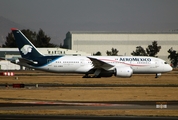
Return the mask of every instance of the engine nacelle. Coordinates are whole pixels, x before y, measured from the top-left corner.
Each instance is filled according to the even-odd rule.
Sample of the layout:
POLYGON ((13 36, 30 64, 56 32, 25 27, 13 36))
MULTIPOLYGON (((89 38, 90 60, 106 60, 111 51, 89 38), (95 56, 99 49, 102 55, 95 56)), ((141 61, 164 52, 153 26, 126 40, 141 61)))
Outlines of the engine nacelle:
POLYGON ((117 77, 131 77, 133 73, 133 70, 129 67, 117 67, 116 66, 114 75, 117 77))

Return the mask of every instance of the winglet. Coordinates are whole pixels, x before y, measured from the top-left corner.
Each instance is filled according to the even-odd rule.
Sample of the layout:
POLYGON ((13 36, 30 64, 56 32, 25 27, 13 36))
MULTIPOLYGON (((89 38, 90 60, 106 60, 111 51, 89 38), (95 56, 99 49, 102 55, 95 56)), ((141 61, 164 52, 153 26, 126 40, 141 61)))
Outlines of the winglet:
POLYGON ((11 28, 12 31, 17 30, 19 29, 16 28, 11 28))

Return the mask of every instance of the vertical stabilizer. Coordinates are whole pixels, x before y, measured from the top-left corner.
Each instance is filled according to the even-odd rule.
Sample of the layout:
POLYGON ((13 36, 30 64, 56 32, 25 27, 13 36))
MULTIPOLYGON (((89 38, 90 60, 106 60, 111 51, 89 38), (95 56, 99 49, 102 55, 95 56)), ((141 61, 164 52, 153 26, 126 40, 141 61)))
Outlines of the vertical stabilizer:
POLYGON ((43 56, 31 42, 26 37, 21 31, 15 28, 11 28, 13 34, 15 38, 16 43, 18 47, 20 53, 22 57, 23 58, 31 60, 35 59, 33 58, 41 57, 43 56))

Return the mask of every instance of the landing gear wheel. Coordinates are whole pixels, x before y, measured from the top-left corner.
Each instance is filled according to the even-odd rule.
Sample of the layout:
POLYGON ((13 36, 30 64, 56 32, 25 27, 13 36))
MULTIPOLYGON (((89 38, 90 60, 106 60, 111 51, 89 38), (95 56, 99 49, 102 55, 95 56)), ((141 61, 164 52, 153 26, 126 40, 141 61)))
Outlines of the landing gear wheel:
POLYGON ((91 78, 91 76, 90 76, 87 74, 86 74, 81 78, 91 78))

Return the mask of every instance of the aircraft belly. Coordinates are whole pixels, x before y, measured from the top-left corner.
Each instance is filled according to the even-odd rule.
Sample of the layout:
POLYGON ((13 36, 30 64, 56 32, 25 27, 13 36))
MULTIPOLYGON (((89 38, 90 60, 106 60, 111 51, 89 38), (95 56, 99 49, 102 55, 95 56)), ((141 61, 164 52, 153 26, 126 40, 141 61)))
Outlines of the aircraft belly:
POLYGON ((144 66, 146 67, 140 66, 134 66, 133 68, 132 66, 133 72, 134 73, 139 73, 137 74, 141 73, 139 74, 144 73, 150 73, 151 74, 152 73, 161 72, 161 70, 154 66, 144 66))
POLYGON ((88 66, 90 65, 86 66, 81 66, 76 69, 75 72, 81 73, 85 73, 92 69, 92 66, 88 66))

